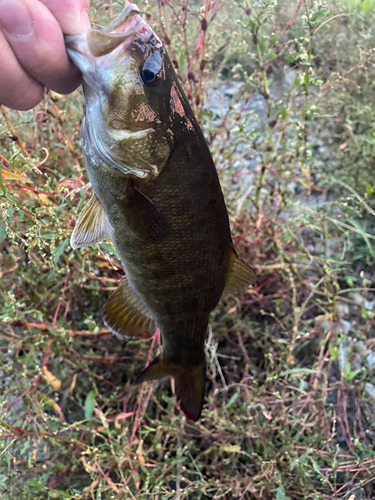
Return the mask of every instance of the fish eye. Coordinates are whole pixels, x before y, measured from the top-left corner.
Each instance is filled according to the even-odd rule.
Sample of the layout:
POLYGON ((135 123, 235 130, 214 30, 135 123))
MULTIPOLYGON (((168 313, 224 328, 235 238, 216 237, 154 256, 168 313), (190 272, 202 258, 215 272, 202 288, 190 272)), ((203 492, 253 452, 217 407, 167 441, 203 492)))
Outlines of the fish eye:
POLYGON ((142 75, 143 77, 144 82, 148 84, 153 83, 157 77, 157 75, 151 70, 147 69, 143 69, 142 75))
POLYGON ((140 75, 144 84, 149 87, 156 87, 163 81, 162 62, 161 56, 159 51, 151 53, 151 54, 142 65, 140 68, 140 75))

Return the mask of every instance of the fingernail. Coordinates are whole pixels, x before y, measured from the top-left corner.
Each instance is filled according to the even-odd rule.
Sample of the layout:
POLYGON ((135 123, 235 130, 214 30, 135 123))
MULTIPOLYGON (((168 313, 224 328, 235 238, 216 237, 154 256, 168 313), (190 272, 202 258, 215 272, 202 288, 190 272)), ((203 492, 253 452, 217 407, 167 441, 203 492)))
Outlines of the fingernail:
POLYGON ((33 32, 33 25, 34 23, 29 11, 23 2, 19 0, 0 0, 0 26, 7 35, 14 36, 25 37, 30 36, 33 32))
POLYGON ((81 18, 82 26, 85 31, 88 31, 90 28, 91 30, 91 25, 89 17, 87 12, 85 10, 83 13, 82 11, 81 18))

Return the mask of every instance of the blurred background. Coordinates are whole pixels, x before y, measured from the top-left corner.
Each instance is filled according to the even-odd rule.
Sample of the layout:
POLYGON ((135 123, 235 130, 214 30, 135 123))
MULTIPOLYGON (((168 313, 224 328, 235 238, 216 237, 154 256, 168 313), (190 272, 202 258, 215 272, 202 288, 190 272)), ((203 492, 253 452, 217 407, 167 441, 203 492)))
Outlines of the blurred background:
MULTIPOLYGON (((168 382, 160 391, 149 383, 134 388, 130 381, 158 349, 158 337, 149 342, 122 342, 107 332, 101 320, 101 308, 124 272, 110 240, 88 249, 72 251, 69 240, 77 215, 91 195, 79 141, 84 102, 80 89, 67 97, 50 92, 39 106, 26 113, 0 108, 0 323, 0 497, 4 499, 241 499, 252 500, 343 499, 354 500, 375 498, 375 178, 375 37, 375 0, 148 0, 136 2, 147 20, 165 44, 210 147, 220 178, 230 216, 234 243, 240 255, 258 274, 257 282, 243 295, 232 295, 213 314, 206 350, 208 364, 206 400, 201 420, 194 424, 184 421, 177 409, 168 382)), ((91 21, 104 26, 122 10, 123 3, 92 1, 91 21)))

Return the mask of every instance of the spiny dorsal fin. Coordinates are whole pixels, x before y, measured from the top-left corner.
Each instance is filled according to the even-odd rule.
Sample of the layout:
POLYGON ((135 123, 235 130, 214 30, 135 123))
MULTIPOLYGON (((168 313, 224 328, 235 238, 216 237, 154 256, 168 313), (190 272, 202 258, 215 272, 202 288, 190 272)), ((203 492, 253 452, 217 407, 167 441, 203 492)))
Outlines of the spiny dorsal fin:
POLYGON ((234 250, 231 254, 230 268, 226 284, 221 298, 224 299, 228 295, 235 291, 243 289, 250 286, 251 284, 255 282, 256 277, 254 273, 237 255, 234 250))
POLYGON ((136 380, 136 383, 141 383, 149 380, 162 379, 168 377, 173 377, 175 381, 175 392, 177 401, 180 405, 181 409, 190 420, 197 421, 201 414, 203 404, 205 385, 205 378, 206 366, 205 361, 196 366, 189 366, 185 367, 157 357, 146 367, 136 380))
POLYGON ((71 236, 70 243, 73 249, 88 247, 107 239, 111 237, 113 229, 109 222, 102 205, 96 196, 94 195, 80 213, 75 227, 71 236))
POLYGON ((149 338, 156 332, 156 324, 148 309, 132 292, 126 277, 119 288, 106 302, 103 309, 103 320, 106 325, 113 333, 127 337, 132 337, 149 338))

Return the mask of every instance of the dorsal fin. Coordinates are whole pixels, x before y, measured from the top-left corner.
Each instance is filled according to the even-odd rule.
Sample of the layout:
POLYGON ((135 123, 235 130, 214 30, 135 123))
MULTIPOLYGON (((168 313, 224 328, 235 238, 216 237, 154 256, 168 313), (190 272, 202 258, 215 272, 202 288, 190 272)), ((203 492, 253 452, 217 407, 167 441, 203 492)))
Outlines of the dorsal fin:
POLYGON ((134 294, 129 287, 129 283, 125 277, 119 288, 106 302, 103 309, 103 320, 106 325, 113 333, 127 337, 132 337, 149 338, 156 332, 156 323, 147 307, 134 294))
POLYGON ((107 239, 111 237, 113 229, 109 222, 102 205, 96 196, 94 195, 80 213, 74 229, 70 239, 70 243, 73 249, 88 247, 107 239))

